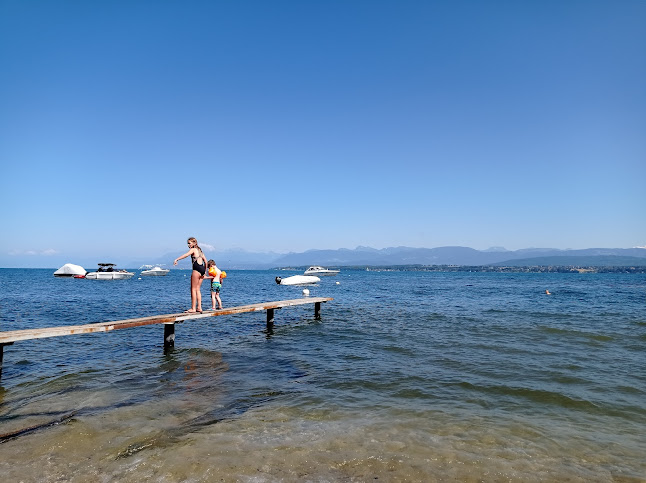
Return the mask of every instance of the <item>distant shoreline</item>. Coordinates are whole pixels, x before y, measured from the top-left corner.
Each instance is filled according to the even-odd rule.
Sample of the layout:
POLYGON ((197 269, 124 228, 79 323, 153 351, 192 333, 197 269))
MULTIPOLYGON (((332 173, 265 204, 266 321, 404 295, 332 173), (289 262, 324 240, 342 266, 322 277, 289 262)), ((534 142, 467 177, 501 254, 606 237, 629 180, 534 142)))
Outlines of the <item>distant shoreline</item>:
MULTIPOLYGON (((507 266, 485 265, 480 266, 458 265, 427 265, 412 264, 408 265, 358 265, 346 266, 342 265, 328 266, 326 268, 354 271, 394 271, 403 272, 407 271, 424 272, 454 272, 511 273, 577 273, 581 274, 590 273, 631 273, 639 274, 646 273, 646 266, 590 266, 556 265, 516 266, 507 266)), ((309 267, 307 266, 295 266, 264 268, 231 268, 228 270, 257 271, 303 271, 309 267)), ((0 267, 0 270, 50 270, 55 271, 58 267, 0 267)), ((171 268, 171 272, 191 270, 188 268, 171 268)), ((136 272, 138 268, 126 268, 136 272)))
MULTIPOLYGON (((412 271, 435 272, 476 272, 499 273, 646 273, 646 266, 576 266, 556 265, 534 266, 497 266, 493 265, 481 266, 453 265, 414 265, 371 266, 373 265, 343 266, 330 266, 325 268, 331 268, 345 270, 376 271, 412 271)), ((273 270, 303 270, 308 267, 277 267, 273 270)))

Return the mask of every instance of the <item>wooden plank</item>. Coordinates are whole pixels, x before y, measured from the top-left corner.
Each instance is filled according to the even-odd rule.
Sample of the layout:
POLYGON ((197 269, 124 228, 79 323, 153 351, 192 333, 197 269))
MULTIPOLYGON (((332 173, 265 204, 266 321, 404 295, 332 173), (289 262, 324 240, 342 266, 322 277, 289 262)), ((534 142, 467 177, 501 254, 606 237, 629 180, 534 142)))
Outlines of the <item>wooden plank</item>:
POLYGON ((101 322, 91 324, 20 330, 0 332, 0 344, 8 344, 17 341, 71 335, 105 332, 116 330, 156 324, 172 324, 188 320, 241 313, 260 311, 307 304, 317 304, 333 300, 333 298, 319 297, 305 298, 268 302, 225 308, 220 310, 203 312, 202 314, 189 314, 183 313, 159 315, 115 321, 101 322))

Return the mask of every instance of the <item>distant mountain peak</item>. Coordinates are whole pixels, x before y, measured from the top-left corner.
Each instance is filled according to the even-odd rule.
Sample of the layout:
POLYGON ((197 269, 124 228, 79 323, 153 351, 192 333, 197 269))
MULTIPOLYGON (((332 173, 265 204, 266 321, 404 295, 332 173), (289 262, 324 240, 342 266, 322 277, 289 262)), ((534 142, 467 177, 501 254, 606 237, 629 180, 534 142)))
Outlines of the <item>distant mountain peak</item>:
POLYGON ((634 249, 592 249, 566 250, 547 248, 530 248, 513 251, 507 250, 502 247, 493 247, 487 250, 477 250, 468 247, 450 246, 431 248, 392 247, 379 249, 359 246, 355 249, 321 250, 315 250, 302 253, 295 253, 282 256, 274 261, 274 266, 295 266, 320 265, 325 266, 402 265, 482 265, 491 264, 535 257, 562 257, 566 255, 583 257, 604 256, 623 256, 646 257, 644 250, 634 249))
MULTIPOLYGON (((575 249, 530 248, 509 251, 501 247, 492 247, 487 250, 477 250, 469 247, 449 246, 430 248, 417 248, 402 246, 379 249, 359 245, 355 249, 342 248, 338 249, 313 250, 297 253, 254 252, 239 248, 208 251, 209 257, 215 259, 220 267, 228 270, 237 269, 267 269, 277 267, 288 267, 318 265, 331 267, 350 266, 425 265, 454 265, 473 266, 505 263, 511 266, 519 260, 525 263, 531 263, 527 259, 539 257, 545 259, 550 256, 549 263, 561 265, 573 264, 572 260, 578 260, 582 263, 597 264, 622 263, 636 266, 646 264, 640 260, 631 260, 630 256, 646 260, 646 246, 626 248, 597 248, 575 249)), ((97 255, 87 256, 67 254, 57 255, 55 259, 49 255, 46 261, 41 258, 27 257, 32 260, 23 268, 44 266, 54 268, 70 262, 87 267, 95 267, 97 255)), ((133 268, 148 264, 172 265, 172 260, 177 256, 177 252, 171 252, 155 257, 149 257, 127 261, 116 257, 109 257, 111 261, 124 268, 133 268)), ((19 265, 14 258, 3 260, 0 253, 0 264, 5 264, 6 268, 23 267, 25 256, 19 265)), ((190 259, 180 261, 180 268, 190 268, 190 259)))
POLYGON ((485 250, 482 251, 484 252, 508 252, 510 251, 503 247, 493 246, 495 247, 491 247, 485 250))
POLYGON ((357 246, 355 249, 355 251, 361 251, 372 252, 376 252, 380 250, 371 247, 363 246, 357 246))

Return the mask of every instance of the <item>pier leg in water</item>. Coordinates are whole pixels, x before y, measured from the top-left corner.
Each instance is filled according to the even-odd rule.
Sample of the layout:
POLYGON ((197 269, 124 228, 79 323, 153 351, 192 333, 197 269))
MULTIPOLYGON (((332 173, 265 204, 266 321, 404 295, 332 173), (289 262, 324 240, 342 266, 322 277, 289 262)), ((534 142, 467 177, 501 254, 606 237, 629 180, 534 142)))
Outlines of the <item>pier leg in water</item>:
POLYGON ((13 342, 8 342, 10 343, 1 343, 0 346, 0 379, 2 375, 3 358, 4 346, 7 345, 13 345, 13 342))
POLYGON ((174 347, 175 337, 175 323, 164 323, 164 349, 166 349, 174 347))
POLYGON ((268 329, 272 329, 274 324, 274 310, 273 308, 269 308, 268 310, 267 308, 267 327, 268 329))
POLYGON ((320 314, 321 304, 320 302, 316 302, 315 305, 315 319, 320 319, 320 314))

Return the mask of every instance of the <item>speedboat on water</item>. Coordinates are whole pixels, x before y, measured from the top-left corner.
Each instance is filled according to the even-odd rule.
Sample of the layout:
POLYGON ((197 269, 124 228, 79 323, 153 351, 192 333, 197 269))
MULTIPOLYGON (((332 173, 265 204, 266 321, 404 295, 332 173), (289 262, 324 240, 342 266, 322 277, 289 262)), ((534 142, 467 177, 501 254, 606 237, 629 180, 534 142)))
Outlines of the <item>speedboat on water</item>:
POLYGON ((304 275, 326 276, 330 276, 338 274, 340 270, 330 270, 320 266, 310 266, 304 273, 304 275))
POLYGON ((170 270, 162 268, 159 266, 145 265, 139 268, 146 268, 146 270, 143 270, 140 274, 140 275, 145 276, 164 276, 168 274, 170 270))
POLYGON ((86 270, 81 266, 69 263, 65 264, 53 273, 55 277, 82 278, 87 274, 86 270))
POLYGON ((89 279, 104 280, 109 280, 128 279, 135 275, 133 272, 129 272, 125 270, 117 270, 115 264, 109 263, 98 263, 99 269, 95 272, 90 272, 86 274, 85 278, 89 279))
POLYGON ((319 282, 320 278, 313 276, 298 275, 294 275, 289 277, 283 278, 277 276, 275 279, 276 283, 282 285, 298 285, 311 284, 319 282))

